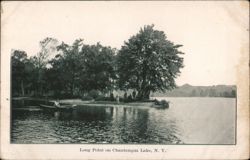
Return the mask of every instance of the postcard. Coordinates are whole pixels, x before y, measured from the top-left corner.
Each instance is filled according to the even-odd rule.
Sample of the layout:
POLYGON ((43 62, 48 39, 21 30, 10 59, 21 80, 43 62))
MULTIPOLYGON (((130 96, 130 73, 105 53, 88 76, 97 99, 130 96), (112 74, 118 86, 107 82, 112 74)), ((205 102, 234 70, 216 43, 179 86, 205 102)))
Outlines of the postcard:
POLYGON ((243 1, 60 1, 1 1, 1 159, 144 159, 249 159, 249 1, 243 1))

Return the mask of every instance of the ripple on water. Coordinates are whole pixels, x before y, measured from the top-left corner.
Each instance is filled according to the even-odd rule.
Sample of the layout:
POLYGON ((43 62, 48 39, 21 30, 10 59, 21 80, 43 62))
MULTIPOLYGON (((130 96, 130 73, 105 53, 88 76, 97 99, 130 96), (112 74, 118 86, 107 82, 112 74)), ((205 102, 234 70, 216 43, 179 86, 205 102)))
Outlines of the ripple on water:
POLYGON ((11 138, 12 143, 124 143, 163 144, 177 144, 188 143, 190 144, 199 142, 205 144, 214 143, 227 144, 234 143, 235 131, 234 120, 235 114, 234 107, 235 101, 231 99, 195 99, 197 100, 178 98, 168 98, 172 103, 169 109, 163 110, 158 110, 154 108, 146 108, 148 109, 117 107, 112 108, 106 107, 81 107, 71 113, 58 112, 57 114, 42 111, 38 112, 31 112, 27 111, 18 112, 14 111, 12 117, 11 138), (215 136, 220 134, 228 136, 215 136))

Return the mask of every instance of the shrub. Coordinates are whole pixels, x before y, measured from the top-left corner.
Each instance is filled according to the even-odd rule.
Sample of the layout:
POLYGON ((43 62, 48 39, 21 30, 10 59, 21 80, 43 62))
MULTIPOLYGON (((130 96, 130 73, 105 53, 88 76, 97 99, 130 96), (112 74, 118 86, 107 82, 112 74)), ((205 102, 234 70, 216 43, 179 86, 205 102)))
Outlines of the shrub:
POLYGON ((112 92, 110 95, 110 101, 115 101, 114 94, 112 92))
POLYGON ((95 99, 99 96, 99 92, 96 90, 91 90, 88 95, 94 99, 95 99))
POLYGON ((161 101, 155 99, 154 101, 155 105, 157 105, 162 108, 168 108, 169 106, 169 102, 165 100, 161 100, 161 101))
POLYGON ((119 97, 119 102, 125 102, 126 101, 123 97, 119 97))
POLYGON ((156 98, 155 101, 154 99, 155 105, 160 105, 160 100, 159 102, 156 98))
POLYGON ((81 100, 85 101, 89 100, 93 100, 93 98, 89 96, 83 96, 82 95, 81 100))
POLYGON ((133 100, 132 95, 130 94, 127 99, 126 101, 128 102, 132 102, 133 100))
POLYGON ((110 97, 100 96, 99 96, 94 100, 97 101, 110 101, 110 97))
POLYGON ((166 100, 162 100, 161 99, 160 104, 164 106, 168 105, 168 102, 166 100))

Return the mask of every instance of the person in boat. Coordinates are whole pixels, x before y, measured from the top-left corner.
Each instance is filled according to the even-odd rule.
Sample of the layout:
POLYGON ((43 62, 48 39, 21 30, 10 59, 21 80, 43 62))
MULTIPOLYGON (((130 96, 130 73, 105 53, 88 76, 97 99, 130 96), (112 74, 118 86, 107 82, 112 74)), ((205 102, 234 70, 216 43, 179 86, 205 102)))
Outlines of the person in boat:
POLYGON ((54 105, 55 107, 59 108, 60 106, 59 100, 55 100, 57 101, 54 101, 54 105))

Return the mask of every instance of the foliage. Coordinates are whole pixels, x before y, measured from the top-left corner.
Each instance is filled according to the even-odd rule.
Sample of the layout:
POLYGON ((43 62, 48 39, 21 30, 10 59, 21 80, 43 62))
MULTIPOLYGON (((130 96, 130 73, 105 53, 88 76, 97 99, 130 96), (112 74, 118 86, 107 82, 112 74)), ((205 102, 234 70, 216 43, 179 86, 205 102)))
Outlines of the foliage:
POLYGON ((95 44, 97 45, 84 45, 81 51, 81 58, 82 62, 84 65, 84 70, 82 70, 81 75, 82 89, 88 91, 88 92, 93 89, 102 91, 103 92, 107 92, 113 89, 114 83, 114 81, 116 77, 115 70, 114 65, 115 67, 115 61, 114 54, 115 50, 109 47, 105 47, 103 46, 99 43, 95 44))
POLYGON ((96 98, 95 97, 95 101, 113 101, 109 98, 111 97, 99 96, 96 98))
POLYGON ((31 60, 31 59, 28 58, 26 52, 24 51, 18 50, 14 50, 13 49, 11 58, 12 72, 12 93, 14 94, 23 95, 23 96, 32 90, 36 87, 34 84, 36 72, 35 74, 35 67, 31 60))
POLYGON ((82 43, 82 39, 78 39, 71 46, 63 42, 57 47, 58 51, 62 54, 55 55, 57 56, 49 62, 52 66, 52 71, 57 74, 58 79, 54 82, 56 83, 58 82, 59 84, 57 89, 62 91, 62 90, 73 95, 75 95, 79 94, 80 82, 80 72, 83 66, 80 60, 80 51, 83 44, 82 43))
POLYGON ((25 69, 25 64, 27 61, 27 54, 23 51, 17 50, 13 50, 12 53, 11 62, 12 60, 12 89, 16 91, 18 93, 22 93, 20 94, 24 95, 24 82, 27 78, 26 72, 25 69))
POLYGON ((47 37, 39 43, 40 47, 40 51, 37 54, 37 55, 30 58, 31 62, 34 66, 34 70, 36 77, 34 83, 35 81, 35 90, 36 94, 41 95, 47 90, 48 90, 48 87, 46 85, 46 78, 45 74, 47 67, 47 66, 49 59, 55 51, 56 45, 58 42, 56 39, 47 37))
POLYGON ((99 96, 99 92, 96 90, 91 90, 88 95, 94 99, 98 97, 99 96))
POLYGON ((166 34, 162 31, 154 30, 152 25, 148 25, 139 31, 139 33, 133 36, 124 44, 119 52, 117 60, 118 71, 119 79, 118 84, 120 88, 125 90, 130 89, 135 89, 138 93, 137 97, 140 99, 149 99, 150 92, 154 92, 158 90, 163 90, 173 89, 176 85, 174 79, 180 74, 180 70, 183 66, 183 58, 178 55, 183 53, 177 50, 182 45, 174 45, 173 43, 166 39, 166 34))
POLYGON ((113 86, 113 81, 115 77, 114 66, 114 50, 109 47, 105 47, 98 43, 95 45, 89 45, 83 44, 83 39, 77 39, 71 46, 64 43, 60 44, 57 48, 60 53, 55 58, 50 61, 52 67, 48 71, 48 81, 53 81, 51 88, 57 91, 64 91, 69 93, 73 95, 80 95, 91 92, 91 90, 97 90, 103 92, 107 92, 111 90, 113 86))
POLYGON ((110 99, 111 101, 115 101, 114 94, 112 92, 110 95, 110 99))
POLYGON ((154 101, 156 106, 160 108, 168 108, 169 106, 169 102, 165 100, 161 100, 161 101, 155 99, 154 101))
POLYGON ((121 50, 117 52, 117 50, 108 46, 104 46, 98 43, 92 45, 84 44, 82 39, 77 39, 71 44, 67 44, 59 41, 53 38, 46 38, 40 42, 40 51, 34 56, 30 57, 23 51, 15 50, 12 54, 12 85, 13 93, 19 95, 50 96, 66 98, 82 97, 82 99, 115 100, 113 90, 119 89, 124 90, 133 89, 133 94, 127 95, 120 99, 128 102, 138 100, 148 100, 150 92, 161 90, 171 89, 175 87, 175 83, 174 79, 178 76, 183 65, 183 58, 179 57, 180 52, 177 49, 182 45, 175 45, 167 39, 163 31, 153 30, 153 25, 150 26, 145 26, 139 33, 132 37, 122 46, 121 50), (102 95, 110 95, 108 98, 102 95))
POLYGON ((161 100, 160 103, 162 106, 168 106, 168 104, 168 103, 170 103, 165 100, 161 100))
POLYGON ((93 98, 89 96, 83 96, 82 95, 81 100, 86 101, 93 100, 93 98))

